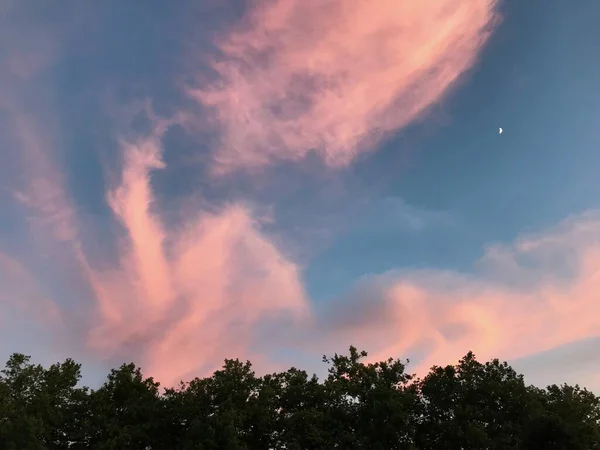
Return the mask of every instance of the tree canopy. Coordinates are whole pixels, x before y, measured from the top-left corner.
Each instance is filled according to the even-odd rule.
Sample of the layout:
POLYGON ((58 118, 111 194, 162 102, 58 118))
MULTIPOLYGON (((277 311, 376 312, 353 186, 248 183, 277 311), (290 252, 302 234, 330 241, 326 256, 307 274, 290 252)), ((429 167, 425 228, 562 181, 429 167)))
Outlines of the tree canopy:
POLYGON ((163 389, 151 378, 146 378, 135 364, 125 364, 109 373, 104 384, 95 390, 80 386, 81 366, 70 359, 47 368, 31 363, 29 356, 13 354, 0 374, 0 450, 91 449, 114 450, 255 450, 368 449, 372 450, 505 449, 589 450, 600 449, 600 398, 580 386, 553 385, 543 389, 528 385, 507 363, 496 360, 481 363, 470 352, 456 364, 443 367, 434 366, 426 376, 418 378, 406 372, 405 362, 395 359, 373 363, 365 363, 366 354, 351 346, 348 354, 322 358, 329 368, 324 381, 295 367, 280 373, 256 376, 249 361, 229 360, 210 377, 194 379, 175 388, 163 389))

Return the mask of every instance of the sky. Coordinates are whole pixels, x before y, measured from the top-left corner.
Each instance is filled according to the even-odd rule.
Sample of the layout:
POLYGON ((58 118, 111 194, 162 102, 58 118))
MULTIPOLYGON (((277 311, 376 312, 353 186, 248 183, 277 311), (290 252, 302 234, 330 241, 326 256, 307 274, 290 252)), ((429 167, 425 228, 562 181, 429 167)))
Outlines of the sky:
POLYGON ((423 375, 432 365, 453 364, 471 349, 479 359, 507 359, 531 384, 576 383, 600 392, 600 176, 600 64, 594 44, 600 40, 598 1, 518 0, 216 0, 163 2, 0 0, 0 358, 21 351, 44 365, 71 357, 82 363, 85 383, 95 387, 113 367, 132 360, 165 386, 213 373, 226 358, 250 359, 259 373, 299 367, 322 374, 321 355, 343 352, 352 344, 369 352, 369 359, 409 358, 408 371, 423 375))

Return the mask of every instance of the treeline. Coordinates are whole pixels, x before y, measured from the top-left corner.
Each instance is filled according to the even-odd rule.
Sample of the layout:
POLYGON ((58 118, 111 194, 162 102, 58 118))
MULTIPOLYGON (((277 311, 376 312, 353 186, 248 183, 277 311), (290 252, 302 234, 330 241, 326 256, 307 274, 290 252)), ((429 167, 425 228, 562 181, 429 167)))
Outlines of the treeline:
POLYGON ((260 377, 255 375, 249 362, 226 360, 223 368, 207 378, 197 378, 174 389, 162 390, 152 378, 145 378, 134 364, 124 365, 110 372, 105 383, 97 391, 79 386, 80 366, 70 359, 46 368, 31 363, 28 357, 17 353, 10 358, 0 377, 0 450, 80 449, 117 450, 263 450, 358 449, 381 450, 406 449, 438 450, 469 449, 548 449, 583 450, 600 449, 600 399, 588 390, 569 385, 553 386, 543 389, 530 386, 508 365, 497 360, 481 363, 470 352, 454 366, 434 367, 422 380, 407 374, 403 361, 395 360, 366 364, 363 359, 366 354, 351 347, 348 355, 337 355, 323 360, 328 366, 328 376, 322 381, 296 368, 260 377))

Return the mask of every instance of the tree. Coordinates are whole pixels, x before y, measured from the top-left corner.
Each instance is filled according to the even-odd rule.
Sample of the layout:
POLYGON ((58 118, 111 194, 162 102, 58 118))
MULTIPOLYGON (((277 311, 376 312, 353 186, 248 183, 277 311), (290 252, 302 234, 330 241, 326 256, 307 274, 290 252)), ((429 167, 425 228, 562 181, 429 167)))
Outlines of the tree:
POLYGON ((77 384, 81 376, 80 365, 69 359, 62 363, 55 363, 46 370, 40 365, 31 365, 29 357, 21 354, 12 354, 0 376, 0 440, 7 449, 62 449, 73 448, 72 443, 81 440, 82 421, 86 406, 87 388, 76 388, 77 384))
POLYGON ((348 356, 335 355, 331 358, 324 357, 324 362, 331 364, 328 376, 324 383, 326 391, 325 397, 328 401, 326 412, 329 424, 335 432, 335 439, 333 443, 337 448, 392 449, 412 448, 415 434, 415 421, 418 408, 418 399, 416 386, 411 384, 412 376, 406 373, 404 362, 390 358, 386 361, 366 364, 360 361, 369 355, 364 351, 359 352, 355 347, 350 347, 348 356))
POLYGON ((274 450, 369 449, 378 450, 481 449, 600 450, 600 398, 580 386, 554 385, 544 389, 526 385, 522 377, 507 364, 494 359, 481 364, 471 352, 454 365, 434 366, 424 378, 418 379, 405 372, 405 362, 398 359, 365 363, 366 352, 350 347, 349 354, 323 358, 328 365, 328 376, 322 381, 297 368, 257 377, 250 362, 226 360, 222 368, 209 377, 195 379, 178 387, 160 392, 158 382, 143 376, 141 369, 130 363, 110 372, 105 383, 95 391, 78 386, 81 367, 70 359, 47 368, 32 364, 26 355, 13 354, 0 374, 0 450, 115 449, 150 450, 274 450))
POLYGON ((433 367, 428 375, 419 383, 424 413, 418 428, 417 446, 422 449, 435 449, 443 447, 449 449, 475 448, 498 449, 514 449, 520 446, 522 424, 528 420, 534 411, 533 399, 524 382, 522 375, 518 375, 507 363, 501 363, 496 359, 484 364, 477 361, 473 353, 469 352, 456 366, 433 367))
POLYGON ((324 448, 333 448, 332 443, 335 431, 326 424, 327 411, 332 401, 327 399, 327 393, 324 385, 320 383, 316 376, 309 377, 306 371, 292 367, 287 371, 274 376, 274 382, 279 391, 276 410, 279 417, 280 424, 278 430, 280 436, 278 448, 286 448, 292 450, 324 448))
POLYGON ((532 418, 524 425, 524 435, 523 448, 529 448, 533 445, 542 450, 567 450, 600 449, 600 399, 591 392, 578 386, 569 386, 564 384, 560 386, 553 385, 544 390, 532 388, 537 398, 538 406, 532 418))
POLYGON ((86 438, 88 447, 100 450, 115 450, 119 449, 144 450, 156 447, 155 442, 161 441, 161 431, 165 417, 162 403, 159 397, 159 383, 154 382, 153 378, 144 378, 140 368, 131 363, 124 364, 118 369, 113 369, 102 387, 91 393, 89 400, 89 408, 86 424, 87 429, 86 438))

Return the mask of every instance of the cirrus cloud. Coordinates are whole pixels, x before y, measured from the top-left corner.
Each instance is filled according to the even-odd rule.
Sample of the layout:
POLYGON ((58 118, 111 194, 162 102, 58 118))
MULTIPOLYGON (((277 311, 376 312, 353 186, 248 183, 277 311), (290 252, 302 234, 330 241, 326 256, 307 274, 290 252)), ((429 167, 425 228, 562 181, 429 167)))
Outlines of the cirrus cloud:
MULTIPOLYGON (((44 127, 54 109, 35 95, 30 103, 19 98, 58 51, 54 40, 34 35, 32 43, 17 49, 0 46, 7 68, 0 76, 0 91, 12 94, 0 102, 11 137, 2 158, 18 160, 27 184, 14 189, 16 199, 32 213, 29 219, 32 247, 42 244, 50 256, 46 265, 0 254, 0 325, 7 342, 32 327, 53 335, 59 327, 67 331, 72 345, 99 359, 133 359, 167 386, 187 376, 212 372, 226 357, 249 357, 270 366, 282 352, 310 343, 312 354, 352 343, 366 347, 374 358, 419 355, 421 370, 433 363, 453 362, 471 348, 482 357, 522 358, 599 335, 600 217, 597 212, 574 217, 554 229, 507 244, 490 246, 471 274, 437 270, 401 271, 365 276, 360 288, 337 300, 330 316, 316 317, 301 281, 301 269, 266 233, 247 206, 232 201, 213 210, 191 209, 180 211, 183 222, 174 227, 165 225, 151 178, 155 172, 172 170, 163 154, 164 124, 158 123, 154 134, 119 141, 119 153, 124 157, 115 183, 104 192, 107 211, 118 232, 111 235, 117 258, 107 261, 93 251, 94 232, 82 226, 81 212, 72 199, 66 175, 53 151, 60 142, 44 127), (56 292, 68 294, 87 306, 74 315, 56 292), (62 279, 45 270, 51 265, 65 274, 62 279)), ((273 0, 256 3, 244 20, 216 42, 221 55, 212 65, 218 80, 191 88, 188 93, 202 105, 218 135, 215 170, 256 169, 278 160, 298 161, 314 149, 331 167, 342 167, 362 153, 370 151, 389 134, 419 119, 430 106, 439 101, 474 63, 496 20, 494 0, 429 0, 416 3, 395 1, 273 0)), ((11 36, 22 27, 6 28, 11 36)), ((388 214, 394 204, 383 202, 388 214)))
MULTIPOLYGON (((32 298, 28 283, 11 284, 12 303, 5 297, 0 298, 0 316, 13 310, 12 304, 42 312, 53 306, 52 314, 42 313, 41 319, 61 320, 67 337, 63 342, 79 352, 87 352, 102 360, 135 359, 164 384, 173 385, 190 374, 197 375, 217 369, 226 357, 255 354, 267 366, 271 363, 257 351, 261 337, 255 328, 279 320, 296 320, 309 318, 310 310, 300 279, 299 269, 260 229, 250 210, 241 204, 231 203, 210 212, 204 210, 184 211, 185 220, 174 228, 166 228, 155 206, 151 175, 155 170, 169 170, 163 161, 162 137, 166 127, 158 122, 153 133, 145 137, 122 139, 119 143, 123 161, 117 184, 106 191, 106 203, 119 227, 114 237, 118 256, 115 262, 103 260, 85 240, 94 238, 90 231, 82 232, 80 214, 69 195, 61 170, 50 160, 53 150, 49 141, 42 139, 35 119, 19 120, 15 130, 25 183, 14 196, 29 211, 30 234, 49 253, 54 265, 62 265, 69 278, 70 295, 77 297, 78 314, 74 314, 63 301, 40 295, 32 298)), ((4 271, 25 269, 0 254, 0 268, 4 271)), ((0 284, 8 290, 7 281, 0 277, 0 284)))
POLYGON ((170 233, 161 225, 159 216, 151 211, 153 197, 149 177, 150 171, 165 168, 161 158, 162 149, 158 140, 154 138, 124 144, 125 160, 122 180, 118 187, 108 195, 108 201, 126 231, 120 266, 109 273, 95 273, 94 286, 102 313, 100 324, 92 333, 91 347, 113 352, 133 344, 145 354, 144 362, 152 374, 167 384, 175 383, 188 374, 215 370, 226 355, 252 352, 253 328, 262 320, 274 316, 307 317, 308 307, 299 278, 299 268, 284 256, 260 231, 250 212, 243 205, 230 204, 217 213, 198 211, 178 229, 170 233), (200 347, 202 352, 190 358, 200 347))
POLYGON ((416 370, 421 373, 434 364, 452 363, 471 349, 483 358, 497 357, 513 359, 530 357, 538 353, 551 351, 565 345, 600 337, 600 304, 597 293, 600 286, 600 211, 590 211, 564 221, 554 228, 534 235, 521 236, 514 243, 489 246, 471 274, 440 270, 394 271, 382 275, 365 277, 344 307, 333 308, 333 327, 328 339, 334 342, 356 340, 371 350, 373 359, 385 358, 390 355, 412 355, 419 361, 416 370))
MULTIPOLYGON (((138 139, 121 141, 123 164, 118 183, 106 192, 107 203, 121 229, 118 244, 119 261, 97 265, 97 255, 87 253, 81 240, 91 237, 79 231, 78 213, 69 200, 58 169, 43 158, 49 151, 41 151, 31 121, 23 121, 17 132, 30 138, 21 140, 30 183, 19 198, 37 215, 31 231, 37 237, 44 234, 62 244, 52 251, 63 251, 67 243, 79 268, 79 275, 88 288, 78 292, 80 300, 92 303, 84 336, 62 303, 39 295, 40 307, 51 304, 67 330, 72 329, 73 346, 86 341, 87 350, 101 358, 133 358, 168 386, 189 375, 212 372, 225 357, 243 356, 262 360, 265 366, 277 361, 269 356, 287 349, 309 348, 310 352, 335 350, 354 342, 369 350, 374 360, 391 356, 417 356, 419 373, 434 363, 453 362, 471 348, 481 357, 526 358, 572 343, 600 336, 600 309, 596 293, 600 285, 600 213, 592 211, 569 219, 552 229, 518 238, 514 243, 489 245, 471 273, 438 270, 394 271, 381 275, 366 275, 357 289, 337 300, 330 314, 317 317, 304 293, 300 268, 269 239, 247 208, 233 203, 211 212, 203 210, 185 211, 186 220, 175 228, 165 228, 155 204, 151 172, 170 169, 163 162, 161 133, 138 139), (265 343, 265 329, 277 331, 265 343), (48 188, 39 189, 40 178, 48 188)), ((13 298, 18 302, 31 298, 26 289, 19 289, 13 285, 13 298)))
POLYGON ((429 0, 416 2, 353 0, 276 0, 255 3, 243 21, 216 42, 220 55, 211 65, 218 77, 215 82, 190 89, 189 94, 205 107, 211 124, 220 130, 215 170, 221 172, 239 168, 255 169, 277 160, 300 160, 314 149, 331 167, 347 166, 360 152, 371 151, 381 139, 419 118, 425 110, 443 97, 465 71, 471 68, 497 20, 495 0, 429 0))

